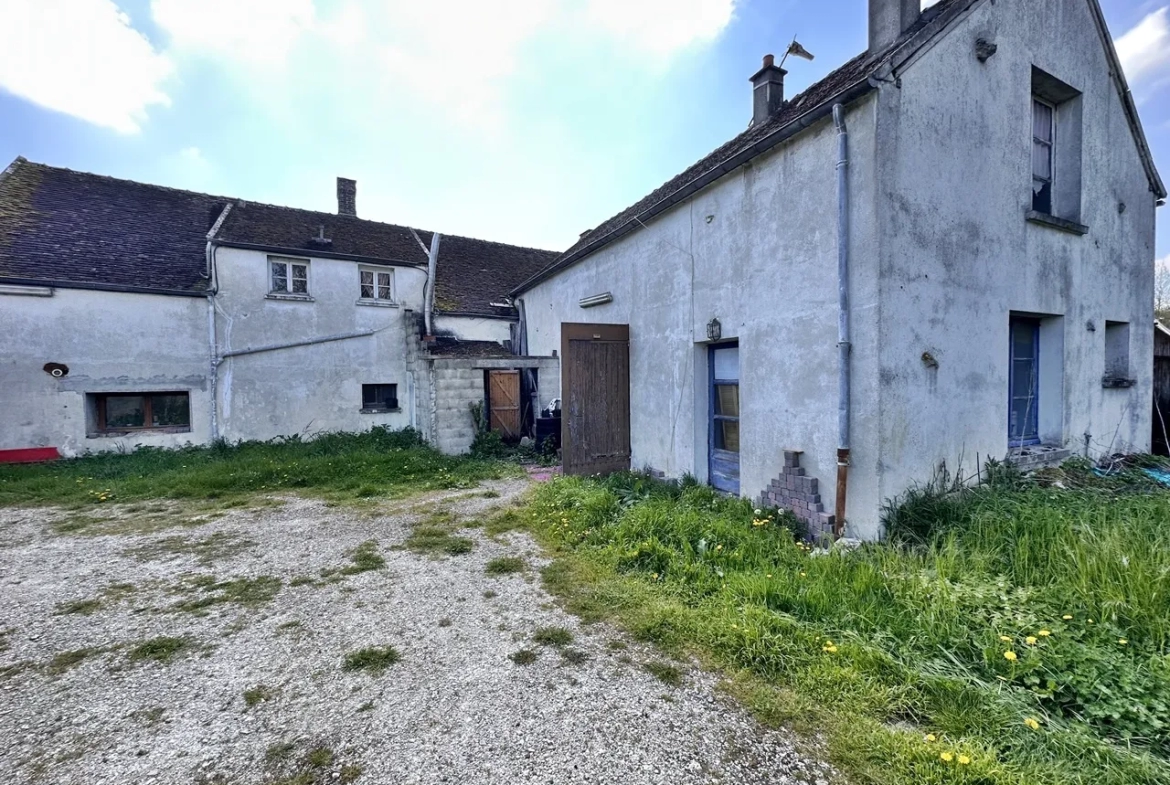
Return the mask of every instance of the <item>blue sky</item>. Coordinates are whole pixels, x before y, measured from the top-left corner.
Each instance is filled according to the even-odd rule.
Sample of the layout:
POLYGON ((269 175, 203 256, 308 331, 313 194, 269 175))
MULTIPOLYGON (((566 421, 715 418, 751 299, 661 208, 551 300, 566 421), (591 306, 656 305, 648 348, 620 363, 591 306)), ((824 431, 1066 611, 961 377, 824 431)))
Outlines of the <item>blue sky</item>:
MULTIPOLYGON (((333 211, 336 175, 358 179, 358 212, 362 217, 559 250, 581 233, 636 200, 743 129, 751 112, 748 78, 767 51, 779 55, 795 33, 817 60, 792 62, 786 88, 791 95, 866 47, 864 0, 264 0, 4 0, 0 7, 0 161, 20 155, 55 165, 260 201, 333 211)), ((1102 0, 1157 160, 1170 181, 1170 0, 1102 0)), ((1170 214, 1162 209, 1157 256, 1170 266, 1170 214)))

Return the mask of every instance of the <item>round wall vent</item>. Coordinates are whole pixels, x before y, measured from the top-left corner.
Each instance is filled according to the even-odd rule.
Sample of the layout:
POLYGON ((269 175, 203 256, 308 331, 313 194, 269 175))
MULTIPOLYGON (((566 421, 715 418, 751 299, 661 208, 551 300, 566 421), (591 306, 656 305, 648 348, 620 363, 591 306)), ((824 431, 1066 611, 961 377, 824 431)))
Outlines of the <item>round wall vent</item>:
POLYGON ((50 362, 43 365, 43 370, 55 378, 61 378, 65 376, 69 373, 69 367, 63 364, 50 362))

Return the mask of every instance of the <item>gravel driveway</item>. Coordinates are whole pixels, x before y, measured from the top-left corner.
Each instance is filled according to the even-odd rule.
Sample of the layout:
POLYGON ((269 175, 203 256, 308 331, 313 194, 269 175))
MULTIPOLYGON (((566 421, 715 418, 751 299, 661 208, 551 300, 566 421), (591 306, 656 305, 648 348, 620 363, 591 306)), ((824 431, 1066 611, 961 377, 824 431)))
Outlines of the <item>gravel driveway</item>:
POLYGON ((493 537, 463 524, 486 520, 493 508, 515 502, 527 481, 490 482, 477 491, 446 492, 361 512, 302 498, 256 500, 263 505, 210 512, 172 503, 101 508, 101 516, 40 509, 0 509, 0 769, 9 783, 369 783, 816 783, 829 771, 796 752, 790 735, 763 729, 715 688, 716 678, 680 663, 681 684, 668 684, 645 669, 663 659, 604 625, 581 626, 542 590, 537 570, 545 563, 532 539, 517 531, 493 537), (521 557, 521 571, 504 572, 510 565, 499 557, 521 557))

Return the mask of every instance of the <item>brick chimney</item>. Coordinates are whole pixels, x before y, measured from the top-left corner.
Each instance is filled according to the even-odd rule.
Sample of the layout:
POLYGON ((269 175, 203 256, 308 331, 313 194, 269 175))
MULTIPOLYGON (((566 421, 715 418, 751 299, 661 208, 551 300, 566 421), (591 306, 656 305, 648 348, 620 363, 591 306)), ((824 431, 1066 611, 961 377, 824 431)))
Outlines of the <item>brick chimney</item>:
POLYGON ((900 36, 916 22, 921 14, 921 0, 869 0, 869 21, 868 25, 869 37, 869 53, 880 52, 896 41, 900 36))
POLYGON ((764 55, 762 68, 750 78, 753 86, 753 124, 758 125, 764 123, 780 109, 784 101, 784 77, 787 72, 775 65, 773 54, 764 55))
POLYGON ((356 216, 356 180, 339 177, 337 179, 337 190, 338 214, 343 215, 356 216))

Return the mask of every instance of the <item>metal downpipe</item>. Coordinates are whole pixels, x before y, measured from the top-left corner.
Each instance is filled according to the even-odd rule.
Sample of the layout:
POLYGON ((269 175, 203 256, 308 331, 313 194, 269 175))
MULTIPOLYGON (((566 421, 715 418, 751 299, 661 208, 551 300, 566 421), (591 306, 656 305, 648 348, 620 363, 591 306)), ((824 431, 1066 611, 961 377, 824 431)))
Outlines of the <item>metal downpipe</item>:
POLYGON ((839 389, 837 470, 834 537, 839 538, 844 534, 850 447, 850 411, 851 397, 850 356, 851 352, 849 314, 849 248, 848 135, 842 104, 833 105, 832 113, 838 137, 837 185, 838 207, 837 245, 838 249, 838 295, 839 303, 838 326, 838 345, 839 389))

